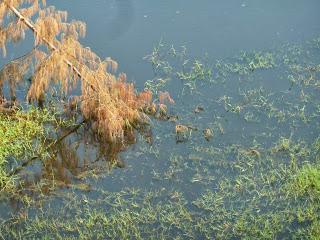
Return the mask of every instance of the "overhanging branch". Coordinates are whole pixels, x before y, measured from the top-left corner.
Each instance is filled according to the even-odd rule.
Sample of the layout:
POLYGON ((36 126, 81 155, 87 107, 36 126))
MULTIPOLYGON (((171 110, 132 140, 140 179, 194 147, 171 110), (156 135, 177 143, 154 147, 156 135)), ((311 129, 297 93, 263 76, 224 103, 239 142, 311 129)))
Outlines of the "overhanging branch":
MULTIPOLYGON (((8 8, 14 13, 16 17, 18 17, 20 21, 24 23, 27 27, 33 31, 35 35, 40 36, 41 40, 48 46, 50 50, 55 51, 59 49, 54 45, 54 44, 44 37, 41 36, 32 22, 27 18, 22 15, 16 8, 11 5, 7 3, 6 3, 8 8)), ((65 59, 64 60, 64 61, 78 76, 80 78, 83 80, 85 80, 82 76, 80 72, 69 60, 65 59)), ((96 88, 91 84, 87 82, 93 91, 96 88)))

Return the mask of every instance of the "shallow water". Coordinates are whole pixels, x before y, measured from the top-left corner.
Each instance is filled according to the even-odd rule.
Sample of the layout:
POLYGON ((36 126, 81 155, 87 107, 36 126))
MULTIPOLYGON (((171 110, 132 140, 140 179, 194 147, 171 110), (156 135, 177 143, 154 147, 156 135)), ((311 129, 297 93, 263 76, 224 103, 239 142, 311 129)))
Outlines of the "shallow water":
POLYGON ((59 8, 68 10, 70 18, 80 19, 86 22, 88 31, 84 44, 89 46, 93 49, 102 57, 111 56, 119 62, 122 70, 126 72, 131 79, 141 85, 150 77, 150 73, 141 58, 146 54, 162 39, 171 44, 180 46, 185 44, 192 55, 197 56, 207 53, 214 58, 221 58, 233 56, 241 50, 250 50, 255 49, 260 50, 272 48, 280 43, 291 41, 296 42, 309 39, 316 36, 320 28, 318 24, 320 17, 318 13, 319 1, 313 0, 308 2, 284 0, 280 3, 276 1, 215 1, 205 0, 200 2, 176 0, 154 1, 117 0, 93 1, 80 0, 75 3, 71 1, 66 2, 60 1, 50 1, 59 8))
MULTIPOLYGON (((89 46, 102 57, 110 56, 119 62, 121 71, 126 72, 129 80, 135 82, 140 91, 146 86, 155 90, 169 91, 176 103, 168 106, 169 115, 179 117, 175 122, 152 119, 152 145, 140 134, 136 143, 119 155, 126 165, 125 169, 114 169, 110 172, 105 165, 104 170, 85 179, 85 183, 91 186, 90 192, 78 188, 70 189, 62 188, 43 200, 44 216, 36 209, 28 209, 30 222, 24 224, 34 226, 34 216, 40 216, 41 221, 50 223, 62 221, 58 213, 66 206, 65 221, 72 220, 72 212, 82 221, 87 221, 95 211, 120 218, 127 209, 141 218, 144 209, 160 209, 154 225, 145 227, 143 221, 136 224, 141 227, 142 237, 158 236, 161 228, 165 237, 182 236, 186 238, 237 238, 254 236, 267 237, 259 234, 268 233, 267 238, 281 238, 295 233, 295 228, 302 228, 312 222, 309 218, 304 222, 279 220, 283 229, 273 232, 261 223, 280 218, 276 213, 294 215, 299 211, 289 212, 287 202, 299 208, 305 207, 304 198, 296 200, 286 198, 281 186, 287 186, 292 164, 300 166, 305 162, 315 163, 319 157, 319 152, 312 152, 320 132, 319 64, 320 42, 310 41, 320 36, 320 2, 315 0, 305 2, 296 0, 270 1, 199 1, 95 0, 47 1, 60 9, 68 10, 69 19, 80 19, 87 23, 87 37, 82 40, 83 44, 89 46), (181 137, 183 141, 178 143, 175 131, 176 123, 189 126, 187 133, 181 137), (195 72, 194 64, 197 60, 202 64, 200 70, 212 70, 212 74, 206 73, 192 77, 195 72), (155 54, 158 67, 153 66, 148 60, 157 46, 161 56, 155 54), (166 214, 170 208, 178 217, 172 222, 166 214), (169 80, 159 88, 153 88, 160 78, 169 80), (155 200, 147 205, 144 197, 150 192, 155 200), (209 128, 214 134, 206 140, 203 132, 209 128), (242 218, 249 223, 247 227, 241 228, 242 218), (257 226, 262 232, 254 232, 249 226, 257 226), (192 221, 189 222, 186 212, 190 213, 192 221), (245 218, 246 214, 258 219, 245 218), (138 189, 142 194, 131 193, 138 189), (176 73, 184 73, 186 79, 176 73), (151 234, 154 228, 160 230, 151 234), (303 66, 300 70, 293 66, 303 66), (305 70, 313 66, 315 70, 305 70), (190 231, 195 229, 194 236, 190 231), (149 80, 150 85, 144 85, 149 80)), ((81 230, 70 231, 57 223, 57 232, 63 236, 80 236, 81 230)), ((31 41, 15 49, 9 58, 20 53, 31 41)), ((41 232, 32 234, 22 227, 20 232, 31 236, 41 236, 41 232)), ((95 229, 76 221, 75 225, 88 229, 95 229)), ((46 229, 48 236, 55 237, 55 230, 46 229)), ((317 204, 313 214, 320 213, 317 204)), ((3 218, 7 218, 5 212, 1 210, 3 218)), ((115 236, 124 236, 119 231, 115 236)), ((92 233, 91 237, 100 238, 92 233)))

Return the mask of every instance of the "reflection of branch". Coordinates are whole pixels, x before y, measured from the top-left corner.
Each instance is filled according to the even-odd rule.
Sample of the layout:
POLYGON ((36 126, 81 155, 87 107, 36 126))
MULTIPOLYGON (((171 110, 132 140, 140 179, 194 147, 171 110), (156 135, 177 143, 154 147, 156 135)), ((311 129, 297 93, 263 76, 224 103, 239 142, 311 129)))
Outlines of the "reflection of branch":
POLYGON ((13 114, 16 110, 17 109, 2 107, 4 106, 0 106, 0 113, 3 114, 7 114, 8 115, 13 114))
MULTIPOLYGON (((45 150, 45 151, 49 151, 50 150, 56 146, 60 143, 67 137, 78 130, 85 122, 85 120, 82 121, 82 122, 78 124, 73 128, 71 129, 66 133, 58 139, 52 144, 48 146, 45 150)), ((41 157, 39 156, 35 156, 25 161, 20 165, 11 171, 8 175, 10 177, 17 174, 18 173, 25 167, 29 165, 35 160, 41 157)))
POLYGON ((33 54, 37 47, 36 45, 31 51, 23 55, 18 57, 11 60, 3 66, 0 70, 0 72, 4 70, 7 66, 13 63, 20 62, 22 59, 27 58, 33 54))
POLYGON ((6 101, 5 99, 1 99, 2 96, 0 94, 0 114, 3 114, 10 115, 14 113, 19 109, 19 105, 17 105, 17 102, 11 101, 6 101))
POLYGON ((78 130, 86 121, 87 120, 84 120, 78 124, 73 128, 66 133, 57 140, 54 144, 55 145, 59 144, 61 142, 67 137, 78 130))

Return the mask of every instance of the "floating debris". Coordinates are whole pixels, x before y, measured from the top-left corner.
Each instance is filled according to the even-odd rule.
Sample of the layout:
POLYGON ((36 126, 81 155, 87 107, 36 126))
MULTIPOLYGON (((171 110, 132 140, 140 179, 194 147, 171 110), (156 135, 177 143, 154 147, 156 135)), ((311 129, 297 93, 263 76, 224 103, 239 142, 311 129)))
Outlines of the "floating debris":
POLYGON ((188 126, 182 125, 183 124, 178 124, 177 126, 176 124, 175 130, 176 134, 181 134, 185 133, 189 130, 188 126))
POLYGON ((203 133, 206 140, 209 141, 213 136, 213 131, 209 128, 207 128, 203 130, 203 133))
POLYGON ((122 160, 121 159, 117 159, 116 163, 114 164, 119 168, 125 168, 125 162, 122 160))
POLYGON ((250 149, 249 148, 248 153, 259 158, 261 157, 261 155, 259 151, 255 149, 250 149))
POLYGON ((91 185, 84 183, 81 183, 77 184, 71 184, 70 187, 75 190, 83 191, 88 192, 92 190, 92 189, 91 185))
POLYGON ((183 142, 187 140, 188 138, 189 131, 189 127, 181 124, 177 124, 175 128, 176 137, 176 141, 179 142, 183 142))
POLYGON ((173 122, 177 122, 179 118, 178 117, 177 115, 170 115, 172 116, 168 116, 168 121, 173 122))
POLYGON ((203 159, 201 156, 193 155, 194 154, 190 155, 189 154, 189 159, 195 161, 199 161, 203 159))
POLYGON ((197 106, 194 110, 195 113, 199 113, 205 110, 204 109, 202 106, 197 106))

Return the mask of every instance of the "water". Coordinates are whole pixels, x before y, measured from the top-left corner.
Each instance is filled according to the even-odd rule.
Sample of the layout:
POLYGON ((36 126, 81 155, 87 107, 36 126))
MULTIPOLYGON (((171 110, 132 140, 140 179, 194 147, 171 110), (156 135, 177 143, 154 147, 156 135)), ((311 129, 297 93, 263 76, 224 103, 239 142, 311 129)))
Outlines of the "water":
POLYGON ((316 36, 320 28, 318 24, 320 17, 318 13, 319 4, 316 0, 312 0, 307 4, 301 1, 293 1, 287 0, 279 2, 275 1, 268 2, 262 1, 215 1, 205 0, 200 3, 192 1, 155 1, 157 2, 125 0, 92 1, 80 0, 75 3, 60 1, 48 1, 48 4, 54 4, 59 9, 63 9, 69 11, 69 19, 78 19, 87 22, 87 36, 83 41, 84 45, 89 46, 102 57, 112 56, 120 63, 121 70, 125 71, 131 80, 142 86, 145 81, 150 78, 150 70, 142 59, 162 38, 170 44, 187 46, 192 55, 198 56, 207 53, 214 58, 230 57, 242 50, 263 49, 268 49, 280 43, 291 41, 296 41, 306 40, 316 36))
MULTIPOLYGON (((102 163, 97 174, 93 173, 82 181, 91 186, 89 192, 80 187, 56 189, 52 195, 42 198, 42 214, 34 207, 24 209, 29 215, 29 219, 17 226, 17 231, 28 237, 40 237, 41 229, 37 223, 56 226, 43 228, 49 237, 66 236, 96 238, 117 237, 148 238, 152 236, 167 238, 179 237, 186 238, 276 238, 293 237, 308 238, 319 225, 319 200, 302 194, 295 198, 290 195, 296 170, 306 162, 314 164, 320 159, 317 144, 319 134, 319 71, 319 43, 310 41, 319 37, 320 29, 320 3, 315 0, 304 2, 296 0, 268 1, 187 1, 107 0, 101 1, 74 0, 70 1, 47 1, 58 9, 68 10, 69 19, 78 19, 87 22, 87 36, 81 42, 99 54, 102 58, 110 56, 119 62, 121 71, 126 72, 129 80, 134 82, 140 91, 148 80, 152 89, 169 91, 176 103, 168 106, 169 121, 152 120, 152 145, 144 137, 138 134, 137 142, 119 155, 126 165, 125 169, 115 169, 111 171, 102 163), (155 55, 159 67, 152 66, 148 59, 157 46, 162 57, 155 55), (188 130, 178 136, 183 139, 178 143, 175 128, 178 123, 187 126, 188 130), (159 78, 169 80, 158 89, 154 88, 159 78), (206 128, 214 132, 212 137, 205 138, 206 128), (197 62, 202 64, 199 68, 200 74, 194 70, 197 62), (301 209, 307 209, 310 215, 300 213, 301 209), (36 233, 28 232, 27 225, 36 233), (33 220, 36 214, 40 220, 33 220), (171 71, 165 70, 170 65, 171 71), (173 47, 177 54, 173 55, 173 47)), ((13 49, 9 58, 13 58, 33 43, 28 38, 25 44, 13 49)), ((4 225, 6 236, 10 236, 9 225, 4 225)))
MULTIPOLYGON (((214 1, 206 0, 200 3, 192 1, 160 1, 156 2, 124 0, 92 1, 80 0, 75 3, 71 1, 48 1, 48 5, 53 4, 59 9, 68 11, 69 19, 78 19, 87 22, 87 37, 82 41, 85 46, 89 46, 103 58, 111 56, 120 63, 120 69, 126 72, 131 80, 142 86, 145 81, 151 77, 149 68, 142 59, 161 39, 176 45, 186 45, 191 54, 197 56, 207 53, 214 58, 230 57, 242 50, 263 49, 268 49, 283 42, 292 41, 296 42, 310 39, 316 36, 319 31, 319 4, 316 0, 312 0, 307 4, 298 0, 293 2, 289 0, 268 2, 262 1, 214 1)), ((32 44, 33 40, 29 38, 28 47, 32 44)))

